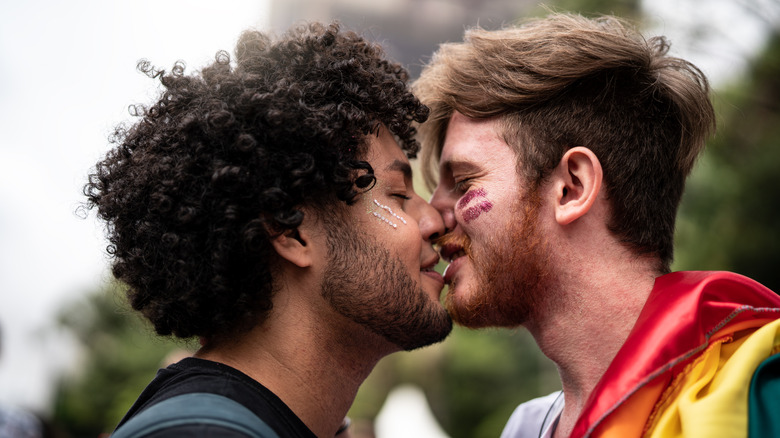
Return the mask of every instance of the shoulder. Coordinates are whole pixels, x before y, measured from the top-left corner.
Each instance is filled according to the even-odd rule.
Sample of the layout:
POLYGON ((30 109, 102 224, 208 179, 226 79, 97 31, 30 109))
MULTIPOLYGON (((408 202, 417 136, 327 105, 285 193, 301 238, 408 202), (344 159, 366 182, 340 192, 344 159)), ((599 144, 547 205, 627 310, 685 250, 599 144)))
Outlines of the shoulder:
POLYGON ((253 438, 252 436, 224 426, 197 424, 183 425, 169 427, 147 434, 143 435, 143 438, 253 438))
POLYGON ((21 409, 0 405, 0 437, 25 437, 34 438, 43 436, 43 426, 40 420, 34 415, 27 411, 21 409))
MULTIPOLYGON (((159 404, 178 396, 196 393, 212 394, 227 398, 248 410, 282 435, 292 437, 313 437, 312 433, 296 415, 274 394, 261 384, 235 369, 223 364, 194 358, 187 358, 159 372, 157 377, 152 381, 120 423, 119 427, 131 419, 147 410, 156 409, 159 404)), ((218 436, 224 432, 224 428, 216 425, 187 425, 166 429, 165 436, 195 436, 199 437, 218 436)), ((240 434, 229 434, 225 437, 243 437, 248 435, 240 434)), ((156 437, 149 434, 149 438, 156 437)))
POLYGON ((536 438, 540 436, 543 428, 552 423, 560 412, 563 406, 562 391, 557 391, 545 396, 536 398, 521 404, 516 408, 507 423, 501 435, 501 438, 536 438))
POLYGON ((259 417, 247 408, 235 401, 224 396, 206 393, 191 393, 170 398, 154 405, 136 415, 115 431, 112 437, 119 438, 189 437, 207 438, 211 437, 230 438, 278 438, 277 434, 259 417))
POLYGON ((679 291, 680 290, 698 291, 704 289, 710 292, 736 291, 750 295, 757 294, 766 298, 771 302, 776 303, 780 302, 780 300, 775 293, 764 285, 753 279, 737 273, 725 271, 676 271, 656 278, 656 286, 661 288, 668 287, 679 291))

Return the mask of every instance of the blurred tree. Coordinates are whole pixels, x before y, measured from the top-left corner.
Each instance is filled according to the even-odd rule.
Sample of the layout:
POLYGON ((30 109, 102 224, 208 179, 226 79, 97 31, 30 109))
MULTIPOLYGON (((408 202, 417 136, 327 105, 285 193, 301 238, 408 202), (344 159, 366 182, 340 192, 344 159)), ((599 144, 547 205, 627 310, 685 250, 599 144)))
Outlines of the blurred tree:
POLYGON ((443 426, 455 438, 485 438, 498 436, 515 407, 521 402, 560 389, 560 385, 555 365, 541 353, 527 330, 489 330, 475 331, 458 328, 445 346, 445 352, 439 373, 436 377, 439 390, 434 405, 438 407, 443 426))
MULTIPOLYGON (((774 22, 765 48, 751 64, 746 74, 737 82, 717 91, 715 100, 718 117, 718 130, 687 186, 678 223, 676 269, 718 269, 731 270, 756 279, 775 291, 780 291, 780 230, 777 225, 780 214, 780 196, 774 189, 780 185, 778 166, 780 162, 780 26, 774 22)), ((774 13, 764 15, 780 17, 780 2, 774 2, 774 13)))
POLYGON ((151 329, 138 317, 130 311, 124 299, 123 287, 114 282, 105 289, 89 295, 83 300, 72 303, 60 312, 59 324, 74 335, 83 347, 83 359, 79 367, 61 378, 55 393, 53 415, 56 422, 60 424, 71 437, 97 437, 102 433, 111 432, 169 354, 188 346, 156 337, 151 329))
POLYGON ((382 360, 361 388, 349 414, 354 420, 371 422, 376 417, 388 392, 397 385, 412 384, 424 390, 435 417, 447 433, 454 438, 485 438, 498 436, 514 408, 521 402, 560 389, 556 368, 539 350, 530 334, 524 330, 484 330, 476 331, 457 327, 444 343, 413 352, 394 354, 382 360))
POLYGON ((554 5, 554 10, 556 10, 579 13, 586 16, 603 15, 614 15, 629 19, 637 19, 641 18, 641 0, 559 0, 552 2, 548 2, 548 5, 554 5))

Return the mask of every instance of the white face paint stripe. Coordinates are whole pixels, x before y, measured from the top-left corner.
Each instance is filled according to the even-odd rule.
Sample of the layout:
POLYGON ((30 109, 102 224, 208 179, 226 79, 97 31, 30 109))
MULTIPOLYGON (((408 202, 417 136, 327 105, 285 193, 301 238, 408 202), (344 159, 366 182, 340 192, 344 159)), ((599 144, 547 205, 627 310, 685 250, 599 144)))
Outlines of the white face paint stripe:
POLYGON ((372 212, 373 215, 381 220, 391 226, 395 229, 397 228, 397 224, 394 223, 379 213, 377 212, 372 212))
POLYGON ((399 220, 404 224, 406 225, 407 221, 402 217, 398 215, 394 212, 392 210, 389 206, 383 205, 380 203, 375 199, 374 198, 373 202, 382 209, 386 210, 388 213, 394 217, 399 220))

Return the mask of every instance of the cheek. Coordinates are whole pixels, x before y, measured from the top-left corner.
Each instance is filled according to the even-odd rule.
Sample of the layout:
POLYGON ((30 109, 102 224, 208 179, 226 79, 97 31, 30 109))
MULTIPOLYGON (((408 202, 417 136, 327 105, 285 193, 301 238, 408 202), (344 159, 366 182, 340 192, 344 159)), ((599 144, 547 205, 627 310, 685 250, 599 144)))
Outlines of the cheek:
POLYGON ((482 200, 475 205, 471 207, 462 212, 463 220, 467 224, 479 218, 483 213, 487 213, 492 209, 493 205, 491 201, 486 199, 482 200))
POLYGON ((456 211, 460 216, 465 224, 469 224, 474 221, 480 218, 482 215, 491 211, 493 207, 493 203, 489 198, 487 193, 484 189, 481 188, 468 191, 459 201, 456 206, 456 211))
POLYGON ((384 204, 377 199, 371 198, 366 204, 366 214, 369 220, 375 224, 374 231, 374 236, 384 243, 393 256, 405 261, 411 270, 418 268, 423 247, 421 233, 417 223, 413 218, 406 216, 398 209, 384 204))
POLYGON ((404 226, 408 225, 407 220, 402 216, 398 214, 390 207, 379 202, 377 199, 372 199, 366 212, 376 219, 393 228, 397 230, 399 226, 404 226))

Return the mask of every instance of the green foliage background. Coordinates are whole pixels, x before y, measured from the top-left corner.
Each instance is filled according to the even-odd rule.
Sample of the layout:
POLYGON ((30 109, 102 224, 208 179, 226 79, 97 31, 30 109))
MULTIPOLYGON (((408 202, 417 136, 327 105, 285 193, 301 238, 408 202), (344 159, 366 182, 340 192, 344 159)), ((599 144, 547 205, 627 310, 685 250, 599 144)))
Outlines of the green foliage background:
MULTIPOLYGON (((765 49, 755 59, 746 75, 734 83, 717 88, 715 96, 719 129, 689 181, 679 215, 675 269, 725 269, 748 275, 780 291, 780 271, 776 268, 780 251, 780 232, 777 227, 780 207, 778 200, 780 149, 780 36, 776 25, 765 49)), ((555 366, 543 356, 525 330, 486 330, 478 332, 457 328, 444 343, 414 352, 391 355, 383 359, 362 387, 350 414, 356 422, 373 420, 390 390, 401 383, 412 383, 423 389, 438 421, 452 438, 497 437, 515 405, 521 402, 559 389, 555 366)), ((170 353, 194 347, 156 338, 144 323, 128 311, 119 285, 114 284, 63 310, 60 322, 82 343, 85 353, 81 368, 62 377, 53 406, 54 419, 73 437, 95 437, 111 430, 170 353)), ((638 1, 582 0, 563 0, 551 4, 554 9, 577 11, 584 14, 613 13, 630 18, 640 18, 638 1)), ((547 13, 539 8, 537 15, 547 13)))
POLYGON ((780 233, 778 229, 780 213, 780 196, 776 189, 780 184, 780 85, 780 32, 774 27, 766 47, 752 64, 742 80, 716 91, 714 100, 718 117, 718 131, 688 183, 679 217, 676 243, 678 247, 676 269, 718 269, 731 270, 756 279, 775 291, 780 291, 780 233))
POLYGON ((112 430, 170 354, 193 347, 184 343, 154 337, 152 330, 135 314, 131 312, 125 300, 122 286, 113 282, 106 288, 90 295, 84 300, 75 302, 61 311, 59 324, 69 330, 77 339, 86 353, 78 369, 62 377, 56 391, 52 412, 55 423, 73 437, 97 437, 112 430))

